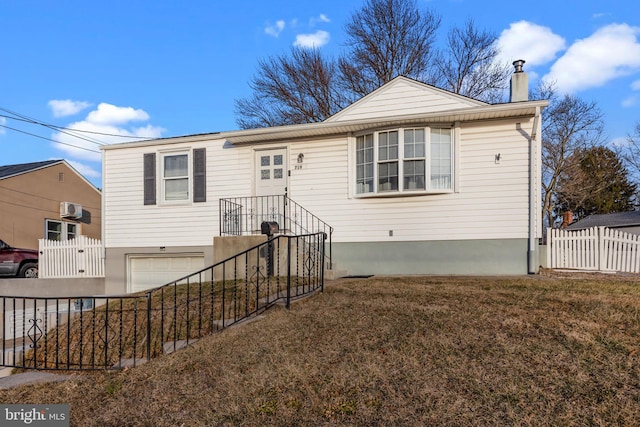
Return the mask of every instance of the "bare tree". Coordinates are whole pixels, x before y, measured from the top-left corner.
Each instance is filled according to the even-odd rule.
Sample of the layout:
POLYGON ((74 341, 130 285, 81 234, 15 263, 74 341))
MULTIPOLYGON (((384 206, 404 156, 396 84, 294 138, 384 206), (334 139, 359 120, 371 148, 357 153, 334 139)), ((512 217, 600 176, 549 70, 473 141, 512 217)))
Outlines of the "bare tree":
POLYGON ((238 125, 242 128, 249 128, 321 121, 398 76, 403 76, 438 85, 447 90, 491 102, 498 101, 498 95, 506 86, 510 69, 494 64, 497 53, 493 34, 477 30, 471 20, 463 29, 455 29, 450 32, 448 50, 441 54, 442 64, 437 64, 438 53, 434 47, 436 33, 440 26, 440 17, 428 10, 420 9, 415 0, 367 0, 363 7, 354 13, 346 24, 346 51, 337 61, 323 57, 319 50, 293 49, 290 53, 259 62, 257 73, 250 83, 254 95, 236 101, 235 109, 238 125))
POLYGON ((640 120, 635 124, 635 129, 633 134, 628 135, 626 143, 618 147, 618 153, 625 163, 636 182, 640 182, 640 120))
POLYGON ((556 208, 558 185, 562 174, 569 171, 569 159, 577 150, 586 149, 601 144, 603 128, 603 115, 595 102, 588 102, 574 95, 559 95, 551 84, 537 88, 532 97, 539 99, 549 99, 549 106, 545 109, 542 131, 542 164, 543 214, 547 225, 552 226, 557 213, 556 208))
POLYGON ((339 60, 343 88, 360 98, 398 76, 404 76, 420 80, 427 80, 435 53, 433 46, 436 34, 441 22, 440 17, 428 10, 420 10, 414 0, 368 0, 363 7, 352 15, 345 27, 347 38, 346 45, 349 52, 339 60))
POLYGON ((318 49, 293 48, 288 56, 283 55, 259 61, 258 72, 250 84, 254 93, 252 97, 235 101, 235 111, 238 118, 237 123, 242 128, 253 128, 321 121, 340 110, 346 103, 345 99, 337 89, 337 70, 334 62, 324 58, 318 49))
POLYGON ((500 102, 504 96, 504 91, 508 87, 511 70, 510 63, 500 64, 497 59, 499 50, 496 44, 497 38, 495 34, 487 31, 481 31, 475 26, 474 21, 469 19, 462 28, 454 27, 449 31, 447 39, 447 49, 439 53, 438 59, 435 63, 435 84, 444 89, 473 98, 489 102, 500 102))

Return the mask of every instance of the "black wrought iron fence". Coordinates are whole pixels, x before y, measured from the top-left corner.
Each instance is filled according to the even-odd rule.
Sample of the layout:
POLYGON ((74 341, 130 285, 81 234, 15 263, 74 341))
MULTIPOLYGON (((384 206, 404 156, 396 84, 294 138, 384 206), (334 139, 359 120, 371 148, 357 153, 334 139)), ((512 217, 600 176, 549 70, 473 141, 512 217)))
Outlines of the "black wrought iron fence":
POLYGON ((286 195, 272 195, 268 196, 239 197, 219 199, 219 220, 221 236, 234 236, 260 234, 262 222, 277 222, 282 234, 301 235, 316 233, 326 233, 328 240, 328 248, 326 254, 330 269, 332 262, 332 239, 333 227, 297 203, 286 195))
POLYGON ((116 369, 135 365, 181 348, 203 337, 255 315, 281 300, 288 308, 293 299, 324 288, 324 252, 326 236, 323 232, 296 236, 276 236, 243 252, 190 275, 160 287, 136 294, 113 296, 83 296, 68 298, 1 297, 3 326, 1 366, 47 370, 79 370, 116 369))

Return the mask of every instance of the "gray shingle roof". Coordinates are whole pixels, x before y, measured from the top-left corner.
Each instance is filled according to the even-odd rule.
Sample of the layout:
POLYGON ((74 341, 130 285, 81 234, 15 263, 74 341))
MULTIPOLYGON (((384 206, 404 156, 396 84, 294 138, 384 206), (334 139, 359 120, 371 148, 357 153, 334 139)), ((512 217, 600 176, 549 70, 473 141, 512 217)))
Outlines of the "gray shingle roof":
POLYGON ((64 160, 49 160, 47 161, 19 164, 0 166, 0 179, 6 178, 17 175, 29 172, 59 163, 64 160))
POLYGON ((640 225, 640 211, 630 211, 628 212, 623 212, 607 214, 601 214, 591 215, 568 226, 566 230, 579 230, 599 226, 605 226, 613 228, 622 227, 635 226, 640 225))

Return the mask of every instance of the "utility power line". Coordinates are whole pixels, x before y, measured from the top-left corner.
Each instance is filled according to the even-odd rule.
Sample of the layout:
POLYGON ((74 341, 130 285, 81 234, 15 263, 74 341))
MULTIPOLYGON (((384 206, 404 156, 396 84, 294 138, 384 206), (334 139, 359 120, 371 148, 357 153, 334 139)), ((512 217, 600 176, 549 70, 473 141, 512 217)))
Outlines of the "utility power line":
POLYGON ((0 128, 1 127, 32 136, 38 138, 50 141, 59 144, 79 149, 96 153, 101 153, 100 151, 84 147, 66 143, 49 138, 45 137, 35 134, 18 129, 8 126, 0 124, 0 128))

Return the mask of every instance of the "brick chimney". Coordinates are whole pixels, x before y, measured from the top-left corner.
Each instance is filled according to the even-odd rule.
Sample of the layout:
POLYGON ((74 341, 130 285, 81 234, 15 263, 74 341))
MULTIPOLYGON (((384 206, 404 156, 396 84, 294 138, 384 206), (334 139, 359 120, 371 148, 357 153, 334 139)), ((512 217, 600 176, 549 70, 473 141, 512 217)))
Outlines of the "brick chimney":
POLYGON ((514 73, 511 78, 510 87, 510 102, 515 102, 528 101, 528 76, 523 70, 524 60, 517 60, 513 62, 515 69, 514 73))
POLYGON ((564 211, 562 215, 562 223, 560 227, 562 229, 566 229, 569 225, 573 223, 573 213, 570 211, 564 211))

